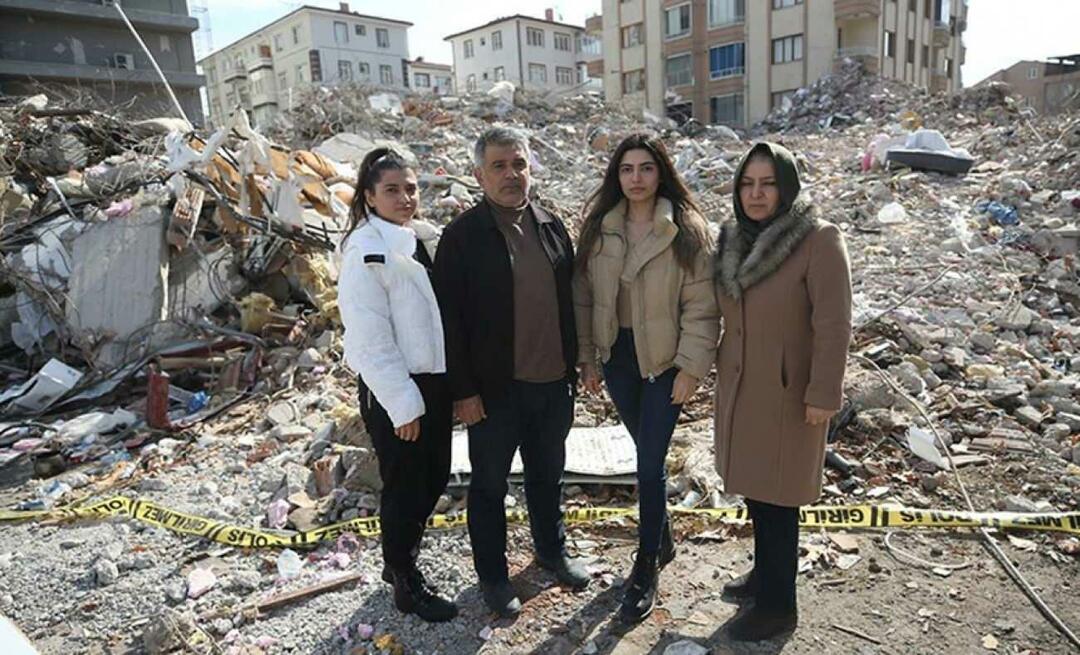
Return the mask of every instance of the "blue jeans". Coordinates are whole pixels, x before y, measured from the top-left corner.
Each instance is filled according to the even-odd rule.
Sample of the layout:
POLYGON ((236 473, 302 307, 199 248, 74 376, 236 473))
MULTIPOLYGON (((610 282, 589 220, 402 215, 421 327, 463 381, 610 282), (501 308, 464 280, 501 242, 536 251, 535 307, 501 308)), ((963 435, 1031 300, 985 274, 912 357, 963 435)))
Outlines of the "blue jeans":
POLYGON ((637 454, 637 473, 639 500, 639 551, 645 554, 658 553, 662 533, 668 521, 666 506, 666 476, 665 459, 681 406, 673 404, 671 397, 674 380, 678 371, 673 367, 653 379, 641 377, 635 350, 633 331, 621 328, 609 359, 603 366, 605 383, 622 421, 635 442, 637 454))

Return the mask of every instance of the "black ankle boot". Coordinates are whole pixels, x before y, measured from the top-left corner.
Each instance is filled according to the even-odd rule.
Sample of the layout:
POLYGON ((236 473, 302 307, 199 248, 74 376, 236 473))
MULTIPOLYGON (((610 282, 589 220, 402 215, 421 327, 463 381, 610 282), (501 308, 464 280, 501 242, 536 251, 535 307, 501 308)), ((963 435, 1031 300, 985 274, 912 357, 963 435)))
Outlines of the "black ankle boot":
POLYGON ((658 566, 661 570, 668 564, 674 560, 676 555, 676 549, 671 529, 670 523, 665 523, 664 529, 662 534, 658 559, 658 566))
POLYGON ((636 557, 635 561, 622 601, 620 609, 620 619, 627 623, 637 623, 647 617, 653 610, 657 590, 658 558, 657 554, 643 554, 639 552, 636 557))
POLYGON ((403 613, 413 613, 423 620, 430 622, 442 622, 451 620, 457 616, 458 610, 455 604, 438 596, 427 583, 423 576, 416 568, 404 571, 391 570, 395 606, 403 613))
POLYGON ((755 570, 751 569, 750 571, 723 586, 723 597, 732 600, 740 601, 753 599, 757 591, 757 582, 755 570))
POLYGON ((730 623, 728 629, 729 636, 736 641, 760 641, 769 639, 794 630, 797 625, 797 612, 794 608, 786 610, 776 610, 754 606, 730 623))

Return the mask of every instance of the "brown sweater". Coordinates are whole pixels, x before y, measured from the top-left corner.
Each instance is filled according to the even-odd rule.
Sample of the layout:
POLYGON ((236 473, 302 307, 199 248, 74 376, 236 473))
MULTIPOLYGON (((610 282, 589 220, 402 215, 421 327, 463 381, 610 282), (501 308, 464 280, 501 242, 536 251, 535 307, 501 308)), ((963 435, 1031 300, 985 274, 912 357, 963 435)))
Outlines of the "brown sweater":
POLYGON ((535 215, 527 204, 519 208, 502 207, 488 200, 496 224, 506 240, 513 274, 514 314, 514 379, 534 383, 545 383, 560 380, 567 374, 562 347, 554 270, 540 242, 535 215))

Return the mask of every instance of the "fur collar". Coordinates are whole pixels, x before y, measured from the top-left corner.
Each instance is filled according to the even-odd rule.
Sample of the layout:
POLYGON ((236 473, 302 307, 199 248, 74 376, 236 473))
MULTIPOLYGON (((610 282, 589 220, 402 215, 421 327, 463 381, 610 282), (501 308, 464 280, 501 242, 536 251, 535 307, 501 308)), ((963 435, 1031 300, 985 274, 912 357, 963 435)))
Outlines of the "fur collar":
POLYGON ((776 271, 807 235, 815 229, 819 222, 817 209, 805 192, 797 197, 790 211, 774 220, 759 236, 748 254, 737 221, 731 219, 722 225, 717 250, 717 277, 721 291, 732 298, 739 299, 747 289, 776 271))

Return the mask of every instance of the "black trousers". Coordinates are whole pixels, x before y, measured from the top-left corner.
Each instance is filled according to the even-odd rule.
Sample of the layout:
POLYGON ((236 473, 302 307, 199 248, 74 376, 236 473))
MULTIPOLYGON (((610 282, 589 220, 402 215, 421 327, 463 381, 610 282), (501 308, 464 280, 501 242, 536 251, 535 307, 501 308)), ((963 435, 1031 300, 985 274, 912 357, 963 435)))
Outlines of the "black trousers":
POLYGON ((411 569, 414 565, 426 523, 448 482, 451 457, 452 402, 446 377, 442 374, 422 374, 412 376, 425 402, 425 413, 420 419, 420 435, 416 441, 406 442, 397 437, 392 423, 386 412, 361 379, 359 389, 361 414, 374 445, 383 486, 381 493, 380 510, 383 560, 390 568, 403 571, 411 569))
POLYGON ((487 418, 469 428, 469 454, 472 471, 469 488, 467 518, 475 568, 481 582, 491 584, 507 580, 505 497, 508 491, 508 477, 515 451, 520 447, 524 467, 525 489, 532 537, 537 555, 552 560, 565 552, 565 532, 560 504, 565 457, 565 441, 573 420, 574 389, 568 379, 550 383, 533 383, 513 381, 504 402, 485 408, 487 418))
POLYGON ((757 582, 756 605, 761 608, 780 612, 796 611, 796 581, 798 560, 799 507, 780 506, 746 498, 746 504, 754 526, 754 574, 757 582))

